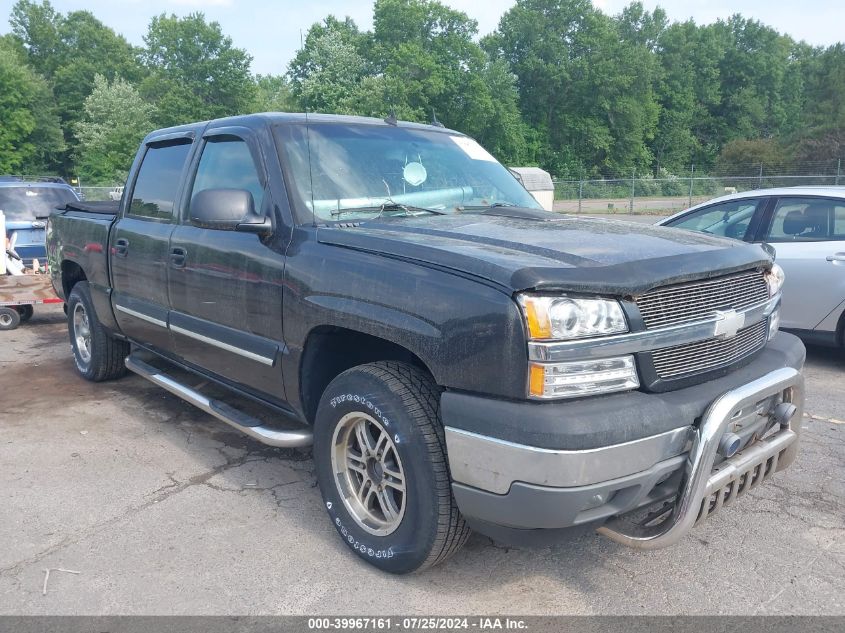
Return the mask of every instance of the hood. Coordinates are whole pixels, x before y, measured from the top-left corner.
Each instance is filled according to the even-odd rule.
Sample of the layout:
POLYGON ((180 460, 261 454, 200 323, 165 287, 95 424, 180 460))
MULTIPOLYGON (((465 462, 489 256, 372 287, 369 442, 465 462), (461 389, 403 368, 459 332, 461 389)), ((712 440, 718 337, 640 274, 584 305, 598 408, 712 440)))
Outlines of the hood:
POLYGON ((475 276, 504 287, 511 292, 532 289, 595 293, 623 296, 633 296, 658 286, 709 277, 770 264, 771 258, 760 246, 685 230, 613 220, 585 218, 531 210, 496 208, 486 212, 436 216, 380 218, 347 225, 336 225, 318 228, 317 238, 320 243, 357 249, 412 261, 475 276))

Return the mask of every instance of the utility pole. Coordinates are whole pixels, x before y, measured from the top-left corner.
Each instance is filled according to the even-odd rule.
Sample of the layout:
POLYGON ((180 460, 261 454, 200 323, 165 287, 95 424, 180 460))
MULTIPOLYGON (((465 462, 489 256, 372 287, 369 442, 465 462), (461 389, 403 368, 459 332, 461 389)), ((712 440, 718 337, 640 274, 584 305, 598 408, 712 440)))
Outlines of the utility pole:
POLYGON ((583 184, 583 172, 579 178, 579 182, 578 205, 578 213, 580 214, 582 211, 583 184))
POLYGON ((690 172, 689 193, 689 197, 688 206, 692 206, 693 187, 694 175, 695 166, 692 163, 690 172))
POLYGON ((634 207, 635 185, 635 169, 632 170, 631 189, 631 196, 629 208, 629 214, 633 214, 634 207))
POLYGON ((839 184, 841 172, 841 158, 839 158, 837 162, 837 173, 835 183, 838 187, 839 184))
POLYGON ((763 170, 763 163, 761 162, 760 164, 758 188, 762 188, 763 170))

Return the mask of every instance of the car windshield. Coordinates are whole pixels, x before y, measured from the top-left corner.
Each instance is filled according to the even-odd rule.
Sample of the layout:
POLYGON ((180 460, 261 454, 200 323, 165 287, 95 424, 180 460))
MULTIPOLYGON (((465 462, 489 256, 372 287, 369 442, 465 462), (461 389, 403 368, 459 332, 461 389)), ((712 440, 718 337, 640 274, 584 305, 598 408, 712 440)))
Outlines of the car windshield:
POLYGON ((77 199, 72 190, 61 187, 43 187, 22 185, 10 187, 0 187, 0 209, 5 215, 7 220, 16 221, 27 221, 48 217, 55 208, 77 199))
POLYGON ((457 134, 438 130, 361 124, 311 123, 306 130, 306 125, 284 125, 276 128, 278 144, 292 177, 294 200, 302 221, 337 221, 378 216, 407 216, 429 214, 445 214, 497 206, 541 207, 510 173, 474 140, 457 134))

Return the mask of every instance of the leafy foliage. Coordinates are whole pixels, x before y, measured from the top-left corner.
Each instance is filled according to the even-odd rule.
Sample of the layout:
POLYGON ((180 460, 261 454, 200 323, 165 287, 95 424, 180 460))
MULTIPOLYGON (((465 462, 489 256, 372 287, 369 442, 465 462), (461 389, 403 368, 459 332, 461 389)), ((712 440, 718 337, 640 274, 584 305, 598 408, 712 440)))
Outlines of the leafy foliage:
POLYGON ((671 23, 659 7, 650 12, 637 0, 612 17, 600 11, 588 0, 519 0, 503 15, 496 31, 480 38, 475 20, 437 0, 374 0, 372 29, 363 32, 351 19, 329 16, 312 26, 284 74, 252 76, 250 54, 235 46, 219 24, 196 12, 184 17, 163 14, 152 18, 142 48, 134 47, 88 11, 57 12, 48 0, 17 0, 9 18, 11 32, 0 40, 0 171, 41 171, 79 175, 87 182, 115 183, 126 171, 140 138, 152 128, 251 112, 307 110, 384 117, 394 111, 398 118, 426 122, 434 115, 444 124, 474 136, 505 163, 538 164, 560 177, 654 175, 668 180, 696 165, 696 170, 749 168, 750 163, 831 160, 845 154, 845 47, 841 44, 823 48, 796 41, 757 21, 737 15, 705 26, 690 21, 671 23))
POLYGON ((95 182, 119 182, 125 180, 132 159, 142 139, 152 129, 155 108, 143 100, 136 88, 119 77, 110 83, 103 75, 95 75, 93 92, 85 99, 83 119, 75 124, 75 130, 78 140, 76 163, 80 171, 95 182))

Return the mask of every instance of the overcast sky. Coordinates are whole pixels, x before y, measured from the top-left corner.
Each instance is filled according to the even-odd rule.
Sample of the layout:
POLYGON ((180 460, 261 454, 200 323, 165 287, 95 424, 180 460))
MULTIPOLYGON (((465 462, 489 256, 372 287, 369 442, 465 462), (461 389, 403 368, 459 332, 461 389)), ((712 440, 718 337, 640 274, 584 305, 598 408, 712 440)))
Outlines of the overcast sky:
MULTIPOLYGON (((236 45, 245 49, 253 56, 253 72, 265 74, 279 74, 285 71, 287 64, 299 46, 300 29, 305 33, 311 24, 330 13, 340 17, 350 15, 362 29, 371 27, 372 0, 66 0, 52 0, 53 6, 63 13, 78 9, 87 9, 134 44, 140 45, 151 16, 164 12, 181 15, 202 10, 209 19, 220 22, 225 33, 232 37, 236 45)), ((738 13, 761 21, 796 38, 818 45, 828 45, 845 39, 845 0, 808 0, 804 2, 778 0, 643 0, 649 10, 658 5, 663 7, 672 21, 692 18, 699 23, 707 23, 738 13)), ((442 0, 448 5, 465 12, 478 21, 480 33, 485 34, 495 29, 502 14, 514 4, 514 0, 442 0)), ((621 0, 593 0, 595 4, 608 14, 618 13, 628 2, 621 0)), ((14 0, 0 0, 0 34, 10 29, 6 17, 10 14, 14 0)))

